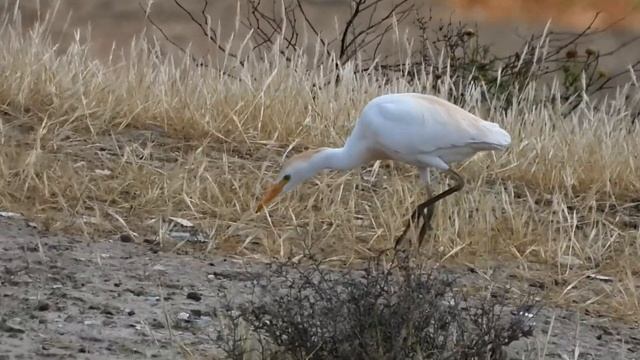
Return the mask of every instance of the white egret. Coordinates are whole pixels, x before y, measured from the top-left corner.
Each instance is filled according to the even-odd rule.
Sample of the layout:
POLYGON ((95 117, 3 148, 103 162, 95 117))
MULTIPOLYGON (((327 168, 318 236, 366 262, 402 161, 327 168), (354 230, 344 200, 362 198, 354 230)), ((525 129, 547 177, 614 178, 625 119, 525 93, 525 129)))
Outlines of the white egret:
POLYGON ((412 223, 418 223, 420 219, 424 220, 418 236, 419 243, 422 242, 433 215, 433 204, 462 189, 464 185, 464 178, 451 168, 452 163, 466 161, 481 151, 505 150, 511 143, 511 135, 495 123, 484 120, 453 104, 435 96, 413 93, 400 93, 384 95, 374 98, 363 108, 352 132, 342 148, 322 148, 310 150, 294 156, 285 162, 275 182, 265 193, 257 208, 256 213, 265 207, 281 193, 290 191, 302 182, 323 170, 348 170, 375 160, 393 160, 416 166, 420 173, 421 181, 427 185, 430 197, 415 208, 406 227, 395 243, 396 247, 406 234, 412 223), (455 180, 456 184, 443 192, 432 197, 427 180, 429 168, 434 168, 447 174, 455 180))

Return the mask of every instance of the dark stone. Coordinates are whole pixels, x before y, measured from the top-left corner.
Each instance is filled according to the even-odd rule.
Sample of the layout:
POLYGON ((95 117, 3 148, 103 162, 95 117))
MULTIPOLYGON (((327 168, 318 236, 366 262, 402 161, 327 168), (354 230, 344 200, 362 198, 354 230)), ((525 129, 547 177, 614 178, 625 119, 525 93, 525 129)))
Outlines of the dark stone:
POLYGON ((119 236, 119 240, 124 243, 130 243, 134 242, 134 241, 133 237, 129 234, 128 233, 124 233, 119 236))
POLYGON ((39 301, 36 307, 37 311, 46 311, 50 310, 51 306, 50 303, 40 300, 42 301, 39 301))
POLYGON ((200 293, 193 291, 191 292, 189 292, 186 297, 187 297, 187 299, 193 300, 198 302, 202 300, 202 296, 200 293))

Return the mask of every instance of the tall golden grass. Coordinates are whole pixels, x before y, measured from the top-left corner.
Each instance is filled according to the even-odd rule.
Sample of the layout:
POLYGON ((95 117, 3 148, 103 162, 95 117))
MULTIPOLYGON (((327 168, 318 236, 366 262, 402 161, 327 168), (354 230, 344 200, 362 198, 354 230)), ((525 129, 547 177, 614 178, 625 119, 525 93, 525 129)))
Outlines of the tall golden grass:
MULTIPOLYGON (((418 85, 401 75, 386 79, 380 73, 354 74, 352 63, 338 69, 322 66, 322 60, 300 54, 287 64, 275 52, 262 60, 252 55, 242 69, 227 58, 226 68, 234 77, 213 67, 197 67, 188 60, 155 57, 153 42, 134 39, 124 62, 115 54, 109 63, 91 60, 81 36, 67 50, 59 51, 47 31, 51 18, 41 21, 29 31, 20 31, 20 13, 8 11, 0 28, 0 208, 21 212, 48 230, 82 233, 89 239, 128 231, 140 237, 153 237, 159 230, 159 219, 174 216, 188 219, 210 234, 209 251, 261 258, 283 258, 310 252, 319 257, 348 264, 392 245, 412 208, 426 196, 417 185, 415 169, 383 161, 349 173, 324 173, 283 198, 264 213, 254 215, 257 200, 287 154, 308 147, 342 145, 365 102, 380 94, 421 90, 441 81, 444 98, 448 87, 459 85, 449 78, 433 79, 426 70, 418 85)), ((561 116, 566 104, 556 96, 558 86, 524 88, 508 112, 499 112, 499 100, 488 100, 482 84, 466 84, 463 107, 505 127, 514 139, 509 151, 482 155, 458 167, 467 180, 465 190, 439 203, 433 223, 434 229, 416 259, 481 264, 493 261, 514 265, 512 271, 547 282, 551 298, 630 319, 640 319, 640 232, 640 124, 631 120, 640 100, 637 82, 631 81, 603 104, 587 101, 568 117, 561 116), (594 273, 614 277, 614 283, 600 283, 588 277, 594 273), (553 101, 538 101, 542 91, 553 101)))

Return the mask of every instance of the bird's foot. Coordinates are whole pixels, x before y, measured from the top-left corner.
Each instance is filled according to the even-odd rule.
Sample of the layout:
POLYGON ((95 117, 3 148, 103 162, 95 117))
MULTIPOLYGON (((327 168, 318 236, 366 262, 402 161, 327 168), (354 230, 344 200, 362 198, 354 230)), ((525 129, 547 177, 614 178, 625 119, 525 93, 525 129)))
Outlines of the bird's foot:
POLYGON ((395 240, 395 244, 394 249, 397 249, 404 241, 408 237, 415 241, 415 243, 409 242, 410 247, 415 244, 417 244, 417 247, 420 248, 422 244, 428 233, 432 231, 433 227, 430 222, 425 220, 425 221, 419 229, 411 229, 414 231, 410 231, 407 229, 395 240))
MULTIPOLYGON (((410 219, 404 229, 400 236, 397 237, 394 244, 394 248, 396 249, 402 244, 409 233, 413 233, 415 238, 416 233, 414 225, 420 224, 419 223, 422 217, 418 212, 416 218, 417 219, 410 219)), ((412 217, 416 215, 412 214, 412 217)))
POLYGON ((406 232, 396 238, 394 247, 392 248, 396 251, 400 251, 404 249, 404 250, 408 250, 408 248, 411 248, 412 243, 410 238, 408 242, 406 241, 405 241, 408 236, 407 232, 406 232))

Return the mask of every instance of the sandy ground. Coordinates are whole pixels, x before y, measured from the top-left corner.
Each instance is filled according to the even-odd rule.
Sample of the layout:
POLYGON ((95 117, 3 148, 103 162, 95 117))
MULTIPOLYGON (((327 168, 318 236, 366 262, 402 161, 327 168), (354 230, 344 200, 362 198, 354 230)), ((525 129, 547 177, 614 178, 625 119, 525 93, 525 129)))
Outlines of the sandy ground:
MULTIPOLYGON (((266 265, 228 257, 201 258, 158 251, 152 245, 124 242, 119 239, 97 239, 93 242, 44 233, 30 226, 26 219, 0 218, 0 359, 141 359, 148 358, 169 359, 186 357, 216 359, 220 353, 211 339, 216 337, 220 328, 220 311, 227 297, 238 303, 250 300, 251 280, 263 274, 266 265), (198 316, 198 321, 188 323, 180 320, 180 312, 198 316)), ((538 315, 535 337, 512 344, 509 349, 510 359, 523 358, 524 352, 536 359, 546 345, 547 359, 640 359, 640 331, 636 328, 609 320, 551 308, 544 308, 538 315)), ((462 276, 462 282, 482 282, 481 276, 465 269, 447 269, 462 276)))

